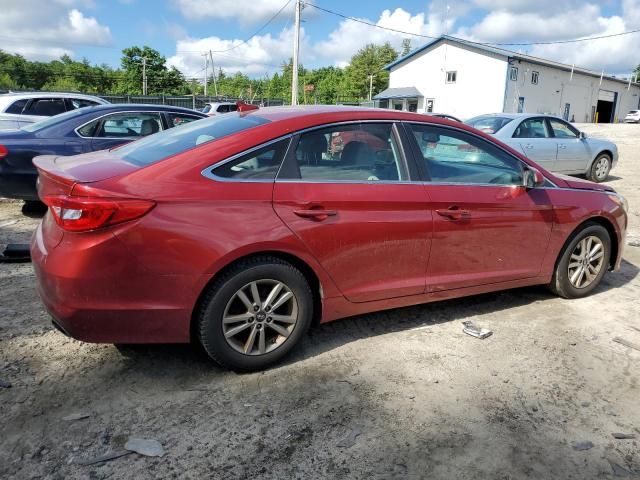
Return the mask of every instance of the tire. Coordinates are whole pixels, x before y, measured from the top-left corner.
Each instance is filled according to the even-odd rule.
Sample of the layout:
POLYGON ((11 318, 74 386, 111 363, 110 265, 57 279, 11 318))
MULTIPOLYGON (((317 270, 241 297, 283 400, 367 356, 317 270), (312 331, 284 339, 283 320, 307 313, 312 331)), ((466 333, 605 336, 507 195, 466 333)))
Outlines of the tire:
POLYGON ((241 261, 215 281, 205 295, 197 319, 197 330, 200 341, 207 354, 220 365, 238 371, 252 371, 265 369, 280 360, 296 346, 311 324, 313 313, 313 297, 309 284, 303 274, 291 264, 274 257, 263 256, 241 261), (256 307, 254 287, 260 301, 260 306, 256 307), (232 329, 239 329, 238 334, 232 329), (269 304, 275 307, 272 311, 269 304), (285 296, 283 303, 278 305, 285 296))
POLYGON ((607 178, 611 169, 612 164, 612 160, 608 154, 600 154, 593 162, 587 176, 589 180, 599 183, 605 181, 607 178))
POLYGON ((552 280, 549 286, 554 293, 565 298, 579 298, 589 295, 598 285, 607 271, 609 265, 611 252, 611 239, 608 231, 601 225, 590 222, 573 234, 566 243, 558 259, 552 280), (595 273, 592 269, 587 270, 594 276, 588 284, 580 286, 575 284, 582 279, 588 279, 586 274, 582 276, 573 277, 577 267, 579 270, 583 260, 578 259, 584 245, 583 240, 588 242, 588 238, 592 239, 590 250, 594 249, 598 239, 601 245, 602 255, 598 259, 600 266, 595 273))

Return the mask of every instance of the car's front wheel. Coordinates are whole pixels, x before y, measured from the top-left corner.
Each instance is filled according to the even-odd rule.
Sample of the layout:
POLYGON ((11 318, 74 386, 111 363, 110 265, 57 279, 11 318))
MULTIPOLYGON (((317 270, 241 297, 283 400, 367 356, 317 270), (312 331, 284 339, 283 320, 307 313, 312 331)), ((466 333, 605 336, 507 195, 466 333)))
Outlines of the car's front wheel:
POLYGON ((565 298, 578 298, 586 296, 597 287, 608 269, 611 252, 611 239, 607 230, 601 225, 594 223, 587 223, 582 229, 575 233, 565 246, 559 257, 550 287, 553 292, 565 298))
POLYGON ((592 165, 588 175, 588 178, 592 181, 600 183, 606 180, 611 169, 612 163, 611 158, 606 154, 600 154, 595 160, 592 165))
POLYGON ((198 331, 201 343, 211 358, 223 366, 237 370, 247 371, 264 369, 278 361, 296 345, 310 326, 313 312, 313 298, 309 284, 303 274, 291 264, 278 258, 265 256, 243 260, 225 273, 211 286, 202 303, 198 320, 198 331))

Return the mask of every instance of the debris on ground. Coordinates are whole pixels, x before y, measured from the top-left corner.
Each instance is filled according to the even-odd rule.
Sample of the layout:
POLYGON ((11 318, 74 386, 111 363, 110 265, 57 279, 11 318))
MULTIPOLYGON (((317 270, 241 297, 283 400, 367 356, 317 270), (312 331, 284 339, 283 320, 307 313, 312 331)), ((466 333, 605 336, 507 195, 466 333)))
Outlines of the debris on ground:
POLYGON ((164 456, 165 452, 161 444, 157 440, 149 439, 133 438, 129 438, 124 447, 127 450, 146 456, 154 456, 160 457, 164 456))
POLYGON ((627 340, 621 337, 614 337, 613 340, 615 342, 623 345, 630 348, 640 351, 640 345, 627 340))
POLYGON ((628 242, 628 245, 634 247, 640 247, 640 240, 632 240, 628 242))
POLYGON ((608 460, 608 461, 612 469, 613 475, 617 477, 630 477, 632 474, 632 472, 615 462, 609 459, 608 460))
POLYGON ((361 435, 363 431, 362 427, 354 427, 337 445, 338 447, 345 448, 349 448, 355 445, 357 437, 361 435))
POLYGON ((477 338, 484 339, 492 335, 493 333, 492 331, 478 326, 471 321, 464 321, 463 324, 464 325, 463 332, 469 335, 477 338))
POLYGON ((622 433, 616 432, 611 435, 616 439, 634 439, 636 438, 636 434, 632 433, 622 433))
POLYGON ((125 450, 118 450, 120 451, 111 452, 92 458, 80 458, 74 459, 72 463, 80 465, 91 465, 108 461, 115 459, 134 453, 133 451, 125 450))
POLYGON ((571 445, 574 450, 581 451, 589 450, 594 447, 594 444, 590 441, 575 441, 577 442, 572 442, 571 445))
POLYGON ((91 416, 89 413, 74 413, 61 418, 65 421, 74 421, 78 420, 85 419, 91 416))
POLYGON ((10 382, 0 379, 0 388, 11 388, 12 386, 12 384, 10 382))

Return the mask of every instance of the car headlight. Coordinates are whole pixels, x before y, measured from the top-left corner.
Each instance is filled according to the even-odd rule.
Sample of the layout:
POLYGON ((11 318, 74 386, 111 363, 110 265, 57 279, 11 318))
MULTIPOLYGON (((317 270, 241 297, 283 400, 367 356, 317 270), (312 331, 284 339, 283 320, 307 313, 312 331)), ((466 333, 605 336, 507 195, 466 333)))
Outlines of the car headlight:
POLYGON ((625 212, 628 212, 628 208, 629 206, 628 202, 626 198, 620 194, 616 192, 606 192, 614 202, 615 202, 622 207, 625 212))

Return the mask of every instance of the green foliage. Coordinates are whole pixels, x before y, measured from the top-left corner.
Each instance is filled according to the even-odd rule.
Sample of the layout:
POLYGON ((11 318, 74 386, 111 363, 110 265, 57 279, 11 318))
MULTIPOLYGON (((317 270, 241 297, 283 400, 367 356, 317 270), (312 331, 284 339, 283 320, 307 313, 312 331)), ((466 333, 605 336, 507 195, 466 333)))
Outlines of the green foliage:
MULTIPOLYGON (((108 94, 137 95, 142 94, 142 58, 146 59, 147 86, 149 95, 181 95, 190 94, 203 95, 203 83, 193 79, 186 79, 183 74, 174 67, 167 67, 166 58, 157 51, 147 46, 133 46, 123 49, 120 69, 113 69, 106 65, 91 65, 87 59, 77 61, 65 55, 59 59, 47 63, 26 60, 22 55, 6 53, 0 50, 0 89, 21 89, 71 91, 108 94)), ((369 75, 373 75, 373 96, 388 86, 388 73, 381 68, 397 58, 398 54, 388 43, 383 45, 367 45, 354 55, 346 69, 333 66, 310 69, 299 66, 299 102, 308 104, 321 103, 336 103, 347 97, 353 100, 365 100, 369 93, 369 75)), ((281 65, 280 71, 260 79, 252 79, 242 73, 229 74, 221 69, 210 75, 207 87, 209 96, 214 96, 216 88, 219 96, 239 97, 248 100, 267 98, 279 98, 288 102, 291 97, 292 59, 281 65)), ((410 49, 410 40, 403 42, 403 49, 410 49)))

